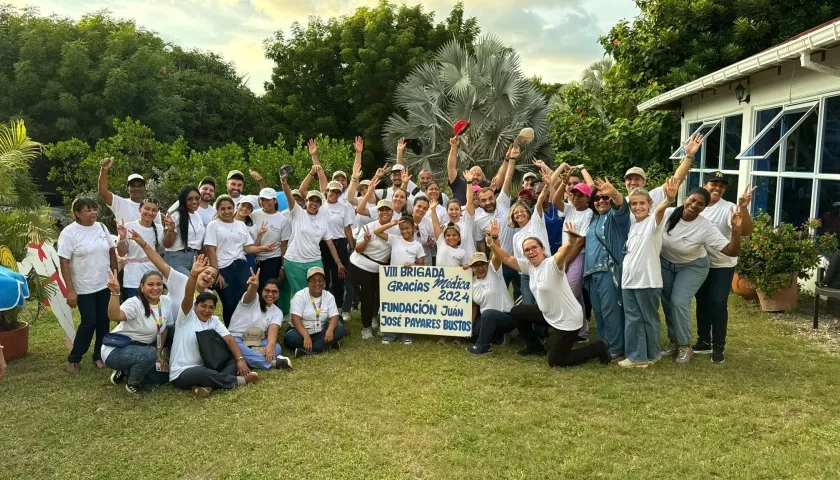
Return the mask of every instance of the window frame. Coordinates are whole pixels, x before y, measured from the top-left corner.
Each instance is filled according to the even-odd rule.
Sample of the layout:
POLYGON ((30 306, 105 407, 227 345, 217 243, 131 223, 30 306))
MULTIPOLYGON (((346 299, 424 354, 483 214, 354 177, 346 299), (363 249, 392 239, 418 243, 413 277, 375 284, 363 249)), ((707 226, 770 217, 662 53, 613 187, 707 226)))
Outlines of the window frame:
MULTIPOLYGON (((721 117, 720 119, 703 121, 683 142, 686 143, 696 134, 700 132, 704 127, 708 125, 713 125, 703 137, 706 137, 719 127, 721 120, 726 117, 721 117)), ((668 159, 675 160, 682 160, 685 156, 684 146, 680 145, 671 155, 668 159)))
MULTIPOLYGON (((737 160, 761 160, 766 159, 776 151, 787 139, 811 114, 816 109, 819 123, 820 117, 820 112, 824 109, 818 108, 823 101, 816 101, 792 105, 784 106, 780 112, 767 124, 763 130, 754 136, 750 144, 739 153, 736 157, 737 160), (779 140, 763 155, 748 155, 747 153, 759 143, 786 115, 799 112, 804 112, 794 125, 781 135, 779 140)), ((759 112, 769 110, 776 107, 769 108, 755 111, 754 115, 757 116, 759 112)), ((753 118, 753 125, 755 125, 755 118, 753 118)), ((782 160, 780 157, 780 165, 782 160)))
MULTIPOLYGON (((682 193, 684 195, 693 188, 704 186, 702 181, 706 174, 720 171, 726 175, 739 177, 740 170, 723 169, 725 147, 726 137, 726 129, 725 125, 728 118, 741 116, 742 120, 741 132, 743 130, 744 112, 730 112, 730 113, 719 117, 705 120, 701 122, 701 126, 694 130, 693 135, 699 131, 703 125, 716 124, 705 136, 707 139, 709 134, 713 133, 715 129, 720 128, 721 132, 718 144, 718 158, 716 166, 710 167, 706 165, 706 157, 709 150, 704 142, 704 148, 700 149, 699 156, 696 160, 699 165, 690 169, 683 186, 682 193), (700 181, 699 185, 693 185, 690 181, 692 172, 700 175, 700 181)), ((728 186, 737 190, 738 186, 737 184, 728 186)), ((690 123, 697 123, 696 119, 690 123)))

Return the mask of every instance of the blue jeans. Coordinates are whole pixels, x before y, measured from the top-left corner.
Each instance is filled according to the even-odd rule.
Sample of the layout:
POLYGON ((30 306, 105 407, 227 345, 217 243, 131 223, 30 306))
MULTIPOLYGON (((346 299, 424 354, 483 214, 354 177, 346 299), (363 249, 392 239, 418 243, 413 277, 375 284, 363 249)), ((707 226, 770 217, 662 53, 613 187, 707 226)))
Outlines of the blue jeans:
POLYGON ((223 316, 225 327, 229 326, 232 315, 245 292, 247 287, 247 282, 250 275, 247 264, 245 260, 240 259, 235 261, 228 266, 220 270, 220 273, 224 279, 225 283, 225 288, 217 289, 223 309, 223 316))
POLYGON ((520 290, 522 298, 522 304, 531 305, 537 304, 536 303, 535 297, 531 291, 529 286, 530 276, 526 275, 520 274, 520 290))
POLYGON ((79 294, 77 304, 81 320, 75 336, 73 347, 67 359, 68 363, 79 363, 82 356, 89 350, 91 341, 95 335, 94 351, 92 357, 94 362, 101 359, 101 353, 102 340, 109 331, 110 323, 107 312, 110 299, 110 290, 106 288, 97 292, 86 294, 79 294))
POLYGON ((696 315, 698 340, 717 347, 724 347, 726 342, 728 319, 728 299, 734 274, 734 267, 725 267, 723 268, 710 268, 707 278, 696 294, 696 315))
POLYGON ((633 361, 642 362, 655 360, 661 354, 661 330, 659 312, 659 304, 662 290, 658 288, 649 288, 647 289, 623 289, 622 294, 625 319, 625 351, 627 358, 633 361))
POLYGON ((165 262, 173 269, 188 276, 192 268, 195 259, 196 251, 189 251, 184 250, 175 252, 165 251, 164 258, 165 262))
POLYGON ((507 313, 491 309, 487 309, 479 315, 475 322, 479 325, 478 330, 478 337, 475 343, 475 347, 482 351, 489 351, 491 343, 496 335, 500 333, 507 333, 515 330, 515 325, 511 316, 507 313))
MULTIPOLYGON (((291 350, 299 348, 303 349, 304 345, 304 338, 295 328, 291 328, 286 333, 284 337, 284 343, 287 348, 291 350)), ((310 334, 312 345, 312 353, 320 353, 330 348, 332 343, 326 343, 324 339, 326 328, 319 333, 310 334)), ((334 329, 333 342, 338 341, 348 334, 343 326, 339 325, 334 329)))
MULTIPOLYGON (((245 345, 241 339, 241 337, 234 336, 234 339, 247 363, 250 368, 269 369, 273 368, 273 362, 266 362, 264 354, 263 354, 245 345)), ((275 344, 274 353, 273 357, 275 358, 281 354, 281 347, 279 344, 275 344)), ((255 348, 264 348, 267 346, 268 340, 264 338, 259 347, 252 347, 255 348)))
POLYGON ((169 376, 168 372, 158 372, 156 369, 157 356, 155 347, 149 346, 129 345, 125 347, 113 349, 106 359, 105 363, 109 368, 120 371, 128 372, 127 383, 130 385, 151 384, 163 385, 169 382, 169 376))
POLYGON ((695 296, 705 280, 708 274, 710 262, 708 257, 703 257, 685 264, 678 264, 672 263, 661 257, 661 270, 663 282, 662 297, 662 306, 665 314, 668 337, 670 341, 680 345, 689 345, 691 336, 691 299, 695 296))
POLYGON ((520 280, 519 282, 520 273, 506 265, 503 265, 503 276, 506 286, 510 287, 512 283, 513 296, 513 300, 516 301, 522 294, 520 280))
MULTIPOLYGON (((590 297, 597 324, 597 339, 606 341, 609 345, 611 355, 623 355, 625 351, 625 313, 622 307, 622 291, 620 287, 615 285, 612 272, 595 272, 586 277, 587 288, 590 293, 590 297)), ((621 278, 621 273, 617 272, 617 278, 621 278)))

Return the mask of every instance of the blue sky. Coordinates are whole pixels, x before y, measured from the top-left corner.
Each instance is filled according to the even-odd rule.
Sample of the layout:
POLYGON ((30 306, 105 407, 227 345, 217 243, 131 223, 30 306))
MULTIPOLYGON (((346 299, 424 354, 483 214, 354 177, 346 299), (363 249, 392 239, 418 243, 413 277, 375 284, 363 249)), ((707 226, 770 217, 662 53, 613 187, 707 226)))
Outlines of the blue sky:
MULTIPOLYGON (((217 52, 236 65, 237 71, 248 78, 248 86, 257 93, 263 93, 263 83, 270 79, 272 63, 263 56, 262 41, 277 30, 287 30, 294 20, 305 24, 308 16, 334 17, 353 12, 358 7, 378 4, 377 0, 115 0, 108 1, 76 0, 0 0, 21 6, 33 5, 39 8, 42 15, 55 14, 76 19, 87 13, 107 8, 115 17, 132 18, 140 25, 159 34, 166 40, 188 48, 198 48, 217 52)), ((577 79, 586 66, 602 57, 603 52, 596 39, 620 20, 632 18, 639 12, 632 0, 533 0, 529 2, 503 2, 496 0, 465 0, 466 14, 477 18, 483 33, 492 33, 519 52, 525 75, 538 75, 548 82, 565 82, 577 79)), ((427 11, 435 11, 437 20, 445 19, 455 1, 434 0, 421 2, 427 11)), ((390 0, 395 3, 419 3, 390 0)))

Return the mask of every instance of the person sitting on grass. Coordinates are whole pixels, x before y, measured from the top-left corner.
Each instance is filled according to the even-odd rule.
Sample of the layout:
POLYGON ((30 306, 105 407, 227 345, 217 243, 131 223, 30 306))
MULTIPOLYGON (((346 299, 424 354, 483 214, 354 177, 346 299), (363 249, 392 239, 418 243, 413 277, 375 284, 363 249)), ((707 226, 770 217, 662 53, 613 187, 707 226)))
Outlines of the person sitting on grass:
POLYGON ((161 385, 169 383, 168 366, 162 355, 163 342, 161 335, 174 320, 170 316, 170 298, 163 294, 163 277, 158 271, 147 271, 141 278, 135 295, 120 304, 120 287, 116 272, 109 272, 108 287, 110 291, 110 301, 108 307, 108 315, 111 321, 117 322, 117 326, 110 332, 131 338, 132 344, 120 348, 103 344, 101 348, 101 356, 106 366, 113 369, 110 379, 113 384, 118 385, 126 380, 125 388, 131 395, 147 391, 153 385, 161 385))
POLYGON ((198 256, 194 263, 183 291, 183 299, 176 324, 177 332, 174 339, 170 359, 170 381, 178 388, 192 391, 198 398, 206 398, 216 389, 232 389, 251 383, 257 382, 259 378, 258 373, 250 371, 237 343, 217 316, 213 315, 217 304, 217 296, 211 292, 203 292, 194 297, 198 277, 205 271, 207 260, 203 254, 198 256), (207 330, 215 330, 224 340, 233 355, 231 359, 218 371, 205 367, 199 349, 196 333, 207 330))
POLYGON ((275 304, 279 297, 280 291, 280 282, 276 279, 269 279, 258 296, 260 269, 255 274, 253 269, 247 283, 248 288, 234 311, 229 329, 240 349, 249 367, 261 369, 292 369, 291 360, 281 354, 281 346, 276 342, 282 325, 283 313, 275 304))
POLYGON ((323 269, 319 267, 311 267, 307 273, 307 287, 297 292, 291 300, 291 319, 292 327, 285 334, 284 341, 287 348, 294 350, 296 358, 329 350, 340 350, 340 341, 347 333, 343 326, 339 325, 340 317, 335 300, 332 294, 324 289, 325 283, 325 277, 323 269))
POLYGON ((610 364, 609 345, 603 340, 573 350, 583 323, 583 309, 571 290, 563 267, 580 236, 571 222, 566 223, 567 242, 552 256, 547 256, 545 247, 539 239, 531 237, 524 240, 522 246, 525 258, 515 258, 500 247, 498 238, 500 229, 498 221, 493 219, 486 234, 486 243, 503 263, 518 271, 530 275, 530 287, 536 299, 536 305, 519 304, 511 309, 510 315, 527 347, 517 353, 522 356, 548 354, 548 365, 566 367, 581 364, 597 358, 604 364, 610 364), (533 329, 533 325, 548 325, 556 329, 550 336, 548 353, 538 339, 533 329))

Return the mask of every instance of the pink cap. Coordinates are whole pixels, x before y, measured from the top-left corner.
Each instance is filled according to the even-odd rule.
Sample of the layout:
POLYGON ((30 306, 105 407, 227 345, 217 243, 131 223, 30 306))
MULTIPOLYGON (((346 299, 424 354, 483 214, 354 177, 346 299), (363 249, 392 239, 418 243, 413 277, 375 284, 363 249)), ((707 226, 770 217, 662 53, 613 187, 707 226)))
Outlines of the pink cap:
POLYGON ((474 193, 480 191, 482 187, 479 185, 472 185, 472 189, 474 193))
POLYGON ((585 183, 579 183, 577 184, 571 188, 571 192, 578 191, 583 194, 590 197, 592 192, 590 187, 585 183))

